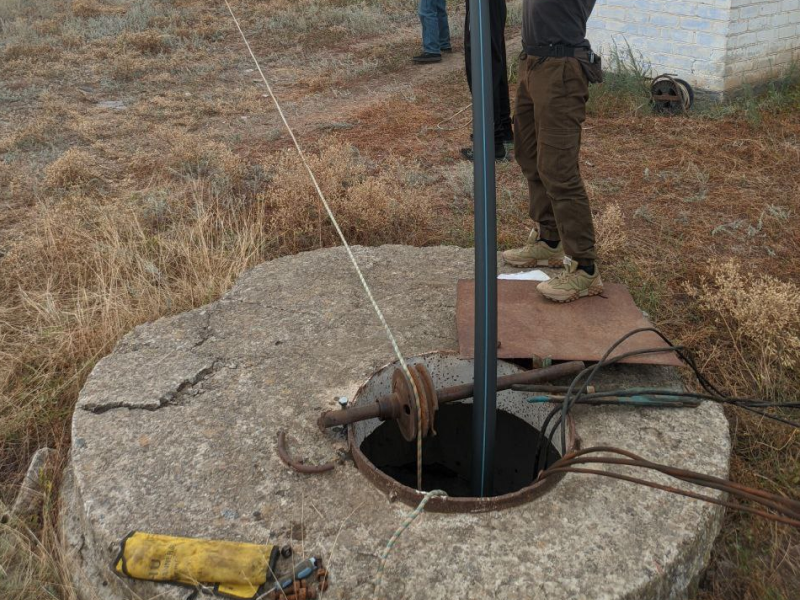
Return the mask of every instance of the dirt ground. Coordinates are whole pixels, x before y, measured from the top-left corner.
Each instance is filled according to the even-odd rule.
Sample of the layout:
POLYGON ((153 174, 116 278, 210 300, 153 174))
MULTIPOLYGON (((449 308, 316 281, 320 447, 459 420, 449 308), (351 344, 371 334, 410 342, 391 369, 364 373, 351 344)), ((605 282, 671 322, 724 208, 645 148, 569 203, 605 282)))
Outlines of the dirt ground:
MULTIPOLYGON (((221 294, 244 268, 273 257, 337 242, 223 2, 139 0, 0 0, 0 482, 0 500, 10 502, 32 452, 46 444, 56 448, 62 461, 69 449, 69 416, 80 386, 93 365, 135 324, 203 304, 221 294)), ((691 349, 714 382, 732 394, 794 399, 800 363, 800 227, 800 86, 792 82, 722 105, 699 106, 690 116, 655 117, 635 91, 595 87, 585 128, 581 165, 596 213, 603 278, 628 284, 638 303, 667 335, 691 349)), ((461 48, 462 2, 450 3, 455 52, 438 65, 414 66, 408 58, 420 48, 415 2, 378 0, 236 0, 231 3, 351 243, 472 244, 472 168, 458 153, 469 142, 470 115, 461 48)), ((730 513, 696 599, 792 599, 800 597, 800 532, 730 513)), ((734 480, 800 498, 800 438, 796 430, 732 410, 729 415, 736 450, 731 465, 734 480)), ((54 479, 43 521, 36 525, 44 544, 4 532, 15 543, 0 543, 0 563, 7 561, 19 575, 0 579, 0 596, 14 598, 72 597, 58 566, 57 538, 52 529, 58 478, 54 479)), ((498 242, 503 249, 521 243, 529 229, 525 181, 514 162, 497 166, 498 242)), ((509 56, 515 55, 519 36, 519 2, 510 2, 509 56)))

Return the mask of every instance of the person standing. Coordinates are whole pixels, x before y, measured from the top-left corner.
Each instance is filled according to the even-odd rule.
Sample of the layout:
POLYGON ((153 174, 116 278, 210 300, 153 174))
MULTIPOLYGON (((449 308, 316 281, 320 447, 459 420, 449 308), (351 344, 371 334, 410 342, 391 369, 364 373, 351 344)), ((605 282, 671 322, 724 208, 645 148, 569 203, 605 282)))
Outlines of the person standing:
MULTIPOLYGON (((495 160, 505 160, 507 156, 506 144, 513 144, 513 139, 508 80, 505 38, 505 30, 507 15, 506 0, 488 0, 490 22, 489 26, 490 32, 494 122, 495 146, 495 160)), ((472 93, 471 54, 470 13, 470 0, 466 0, 466 12, 464 30, 464 45, 466 72, 468 87, 472 93)), ((461 154, 469 160, 474 160, 472 147, 461 149, 461 154)))
POLYGON ((596 263, 595 234, 589 202, 579 167, 579 157, 582 129, 585 116, 589 82, 602 80, 599 61, 585 37, 587 22, 596 0, 523 0, 523 53, 520 58, 518 87, 515 108, 514 142, 516 159, 528 181, 530 216, 537 225, 522 248, 504 251, 503 258, 507 264, 518 267, 564 265, 565 271, 553 279, 539 284, 538 289, 549 300, 567 302, 602 293, 603 285, 596 263))
POLYGON ((422 27, 423 52, 412 58, 413 62, 420 64, 441 62, 443 52, 452 52, 448 19, 446 9, 446 0, 420 0, 418 12, 422 27))

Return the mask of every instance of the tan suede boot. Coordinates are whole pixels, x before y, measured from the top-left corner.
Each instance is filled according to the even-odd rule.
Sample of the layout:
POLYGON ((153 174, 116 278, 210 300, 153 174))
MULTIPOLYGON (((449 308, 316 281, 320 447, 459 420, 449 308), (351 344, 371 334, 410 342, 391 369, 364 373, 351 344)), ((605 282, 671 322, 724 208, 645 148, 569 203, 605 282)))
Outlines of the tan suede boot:
POLYGON ((599 270, 596 263, 594 275, 590 275, 585 271, 578 268, 578 262, 565 257, 564 262, 565 271, 556 277, 537 286, 537 290, 544 296, 550 300, 561 303, 571 302, 583 297, 598 295, 603 292, 603 284, 599 274, 599 270))
POLYGON ((561 241, 556 248, 552 248, 546 243, 538 238, 538 234, 536 230, 532 230, 526 243, 523 247, 504 251, 502 256, 506 264, 516 267, 549 267, 554 268, 562 266, 564 258, 564 253, 561 241))

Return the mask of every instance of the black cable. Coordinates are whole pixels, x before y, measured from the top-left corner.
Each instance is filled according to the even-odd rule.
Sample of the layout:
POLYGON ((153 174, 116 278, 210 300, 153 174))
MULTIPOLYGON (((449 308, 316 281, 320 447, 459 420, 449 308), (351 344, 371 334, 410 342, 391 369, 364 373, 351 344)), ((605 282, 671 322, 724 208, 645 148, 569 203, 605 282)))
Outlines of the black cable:
MULTIPOLYGON (((541 452, 543 447, 542 440, 545 437, 547 428, 553 417, 561 410, 561 406, 557 406, 552 409, 545 419, 541 427, 539 437, 537 441, 537 448, 534 457, 534 471, 533 476, 536 477, 541 470, 547 466, 547 459, 549 456, 550 441, 546 447, 548 450, 544 461, 544 465, 540 465, 541 452)), ((568 448, 562 448, 562 452, 566 454, 568 448)))
POLYGON ((612 395, 623 396, 650 393, 650 395, 668 395, 697 398, 732 405, 761 416, 800 429, 800 424, 790 420, 762 411, 757 408, 800 408, 800 403, 770 403, 740 398, 728 398, 700 371, 693 358, 683 346, 676 346, 662 333, 654 327, 634 329, 620 338, 606 351, 600 361, 578 373, 572 381, 565 395, 562 405, 549 413, 542 426, 535 456, 535 471, 539 471, 546 466, 541 464, 543 440, 547 438, 547 449, 552 445, 555 433, 559 428, 561 432, 562 451, 567 452, 566 433, 566 418, 572 408, 580 399, 612 395), (635 391, 629 390, 617 390, 612 393, 607 391, 588 394, 587 389, 600 369, 614 364, 631 357, 666 352, 673 352, 692 370, 695 377, 707 394, 697 394, 690 392, 671 392, 667 394, 662 390, 635 391), (651 332, 657 334, 668 346, 664 348, 654 348, 632 351, 608 358, 614 350, 631 337, 643 332, 651 332), (549 434, 547 430, 553 418, 560 411, 561 415, 553 424, 549 434))
MULTIPOLYGON (((588 371, 585 382, 582 383, 581 387, 576 394, 575 399, 580 398, 583 393, 591 382, 598 371, 607 364, 613 364, 609 358, 612 352, 627 340, 635 335, 648 331, 654 331, 660 335, 668 345, 672 348, 673 344, 668 340, 653 327, 636 329, 629 332, 616 341, 612 345, 605 353, 598 363, 577 375, 574 379, 567 392, 563 403, 561 421, 560 420, 561 430, 562 449, 566 449, 566 417, 574 402, 571 402, 571 396, 576 385, 582 375, 588 371)), ((615 357, 614 362, 617 362, 629 356, 663 352, 671 350, 663 349, 646 349, 625 354, 615 357)))
POLYGON ((642 328, 630 332, 615 342, 606 352, 599 362, 592 366, 587 368, 575 377, 566 394, 562 406, 562 415, 554 425, 548 440, 551 445, 556 430, 560 425, 561 433, 562 449, 566 450, 566 417, 577 400, 581 398, 599 370, 604 367, 611 365, 633 356, 671 352, 676 347, 642 349, 621 354, 612 358, 608 358, 611 352, 629 338, 639 333, 650 330, 652 328, 642 328), (582 383, 574 398, 571 398, 572 391, 578 381, 584 374, 587 374, 586 381, 582 383))

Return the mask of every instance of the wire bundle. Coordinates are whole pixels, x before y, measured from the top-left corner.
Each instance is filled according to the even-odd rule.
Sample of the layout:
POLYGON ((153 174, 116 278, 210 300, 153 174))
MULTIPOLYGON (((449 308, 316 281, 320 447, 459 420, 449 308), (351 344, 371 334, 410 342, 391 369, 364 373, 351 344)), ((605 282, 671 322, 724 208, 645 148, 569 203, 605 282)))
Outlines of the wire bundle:
POLYGON ((676 346, 663 334, 655 328, 649 327, 634 330, 624 335, 609 348, 599 362, 585 369, 576 376, 567 389, 561 406, 553 409, 545 419, 535 457, 536 472, 545 468, 556 432, 560 431, 562 448, 567 448, 566 417, 575 404, 582 401, 611 397, 627 397, 641 395, 683 397, 728 404, 793 427, 800 428, 800 423, 766 412, 761 409, 770 408, 795 409, 800 408, 800 403, 778 403, 764 402, 756 399, 732 398, 726 396, 706 378, 683 346, 676 346), (645 389, 609 390, 590 392, 587 390, 600 370, 630 357, 674 352, 686 365, 690 367, 699 383, 706 393, 682 392, 671 390, 645 389), (642 349, 610 356, 616 349, 631 337, 647 332, 656 333, 668 345, 663 347, 642 349), (549 450, 543 453, 545 446, 549 450))
POLYGON ((567 454, 539 474, 541 479, 561 473, 575 473, 601 475, 630 482, 746 512, 800 529, 800 502, 786 497, 742 485, 725 479, 651 462, 635 454, 618 448, 607 446, 597 446, 567 454), (585 464, 618 465, 648 469, 659 472, 679 480, 699 486, 722 491, 734 498, 753 502, 773 512, 757 509, 737 502, 733 502, 627 475, 613 471, 578 467, 585 464), (623 457, 596 456, 600 453, 612 453, 623 457))
POLYGON ((633 330, 618 340, 609 348, 600 361, 579 373, 568 387, 561 404, 549 413, 542 426, 535 456, 535 477, 542 479, 557 473, 583 473, 607 476, 702 500, 749 513, 800 528, 800 502, 712 476, 654 463, 625 450, 608 446, 595 447, 568 454, 547 467, 556 432, 560 431, 562 449, 567 449, 567 416, 575 404, 603 398, 637 396, 641 395, 683 397, 732 405, 795 428, 800 428, 800 424, 763 410, 767 408, 800 409, 800 403, 773 403, 752 399, 727 397, 704 376, 684 347, 675 345, 657 329, 649 327, 633 330), (667 352, 673 352, 691 369, 705 393, 684 392, 642 388, 596 391, 589 392, 589 387, 600 370, 630 357, 667 352), (689 483, 722 491, 741 500, 749 500, 773 511, 772 513, 681 489, 610 471, 584 468, 575 466, 588 463, 629 466, 654 470, 689 483), (666 347, 643 349, 619 354, 610 359, 611 354, 630 337, 647 332, 655 333, 667 343, 666 347), (601 453, 621 454, 624 458, 585 455, 601 453))

